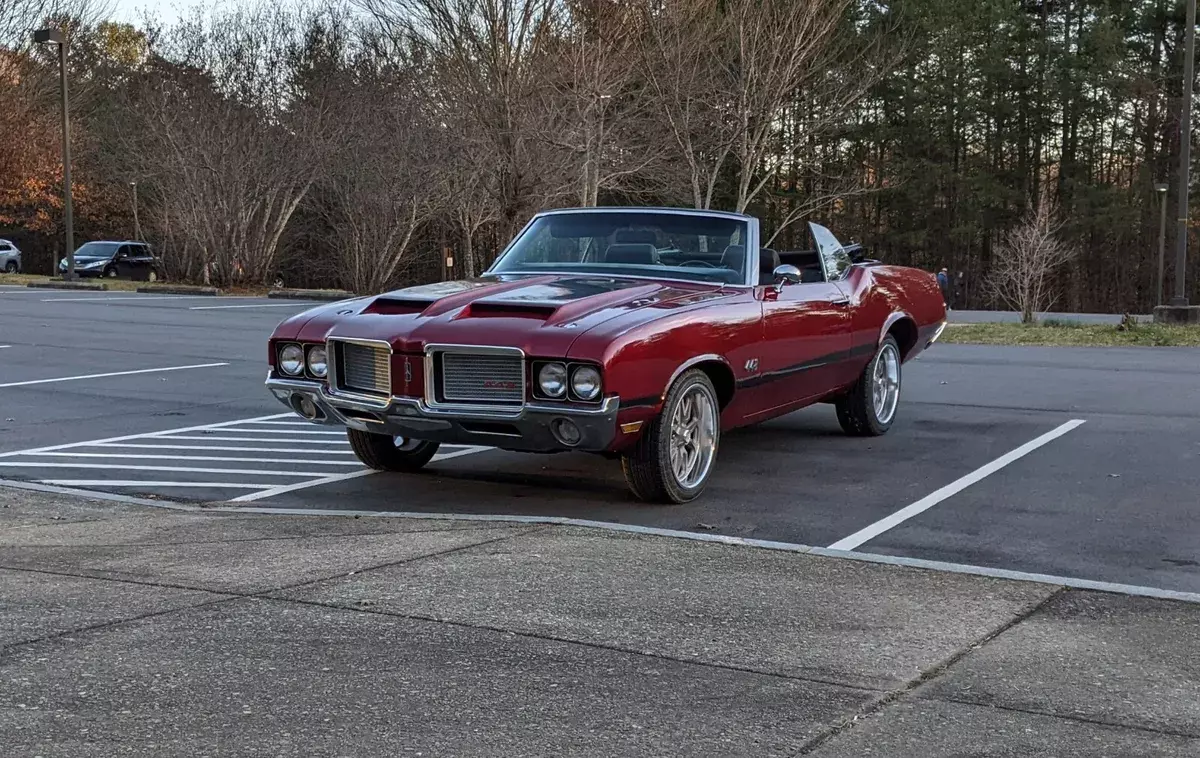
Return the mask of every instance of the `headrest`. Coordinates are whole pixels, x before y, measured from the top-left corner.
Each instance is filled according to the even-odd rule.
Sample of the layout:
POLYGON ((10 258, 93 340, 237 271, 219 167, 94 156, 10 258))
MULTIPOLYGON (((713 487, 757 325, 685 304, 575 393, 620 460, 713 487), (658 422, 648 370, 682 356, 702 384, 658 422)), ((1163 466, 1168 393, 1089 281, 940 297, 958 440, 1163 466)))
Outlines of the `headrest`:
POLYGON ((745 249, 745 245, 731 245, 726 247, 722 254, 720 266, 736 271, 742 271, 744 267, 745 249))
POLYGON ((768 285, 774 283, 774 272, 781 264, 781 257, 777 251, 769 248, 760 248, 759 257, 759 285, 768 285))
POLYGON ((613 244, 608 247, 605 253, 604 263, 611 263, 645 265, 654 265, 659 263, 657 250, 653 244, 613 244))
POLYGON ((655 244, 657 241, 657 234, 652 230, 641 230, 623 229, 616 232, 614 236, 614 242, 618 244, 655 244))

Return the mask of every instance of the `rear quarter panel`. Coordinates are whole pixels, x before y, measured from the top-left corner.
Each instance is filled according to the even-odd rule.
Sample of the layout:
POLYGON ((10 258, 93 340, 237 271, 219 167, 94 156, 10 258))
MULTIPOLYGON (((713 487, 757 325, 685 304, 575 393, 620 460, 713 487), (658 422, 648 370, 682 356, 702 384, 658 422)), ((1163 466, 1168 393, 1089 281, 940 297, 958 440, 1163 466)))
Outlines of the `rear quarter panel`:
POLYGON ((871 359, 874 350, 897 321, 909 318, 917 327, 917 338, 904 357, 906 361, 918 355, 946 315, 945 306, 934 275, 918 269, 898 266, 874 265, 855 267, 845 282, 853 308, 851 344, 855 354, 863 366, 871 359))

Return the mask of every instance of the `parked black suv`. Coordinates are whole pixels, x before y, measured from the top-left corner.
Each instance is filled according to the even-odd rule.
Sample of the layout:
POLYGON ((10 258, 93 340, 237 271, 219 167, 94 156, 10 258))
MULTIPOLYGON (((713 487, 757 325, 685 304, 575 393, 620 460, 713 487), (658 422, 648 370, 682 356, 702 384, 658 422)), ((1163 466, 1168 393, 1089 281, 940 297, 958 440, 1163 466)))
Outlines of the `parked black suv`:
MULTIPOLYGON (((161 267, 150 246, 146 243, 127 241, 95 241, 86 243, 75 250, 75 270, 80 276, 91 277, 123 278, 144 281, 156 281, 162 277, 161 267)), ((64 258, 59 265, 60 274, 67 271, 67 260, 64 258)))

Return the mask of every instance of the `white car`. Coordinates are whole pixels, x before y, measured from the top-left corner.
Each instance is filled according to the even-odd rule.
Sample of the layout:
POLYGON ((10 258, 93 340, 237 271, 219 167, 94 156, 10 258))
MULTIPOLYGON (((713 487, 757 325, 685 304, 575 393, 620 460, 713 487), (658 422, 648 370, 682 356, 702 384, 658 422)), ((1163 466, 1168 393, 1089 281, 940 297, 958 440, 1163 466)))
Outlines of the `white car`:
POLYGON ((10 240, 0 239, 0 272, 9 273, 18 273, 21 269, 21 252, 10 240))

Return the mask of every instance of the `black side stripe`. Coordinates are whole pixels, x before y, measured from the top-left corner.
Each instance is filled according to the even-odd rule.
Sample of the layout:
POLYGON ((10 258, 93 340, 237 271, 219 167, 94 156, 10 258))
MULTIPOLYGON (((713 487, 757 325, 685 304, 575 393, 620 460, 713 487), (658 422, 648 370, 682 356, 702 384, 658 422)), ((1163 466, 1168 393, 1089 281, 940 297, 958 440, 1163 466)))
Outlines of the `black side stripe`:
POLYGON ((761 374, 738 381, 736 385, 738 389, 752 388, 790 377, 802 372, 868 355, 873 355, 877 347, 873 344, 867 343, 844 351, 839 351, 771 372, 761 374))

